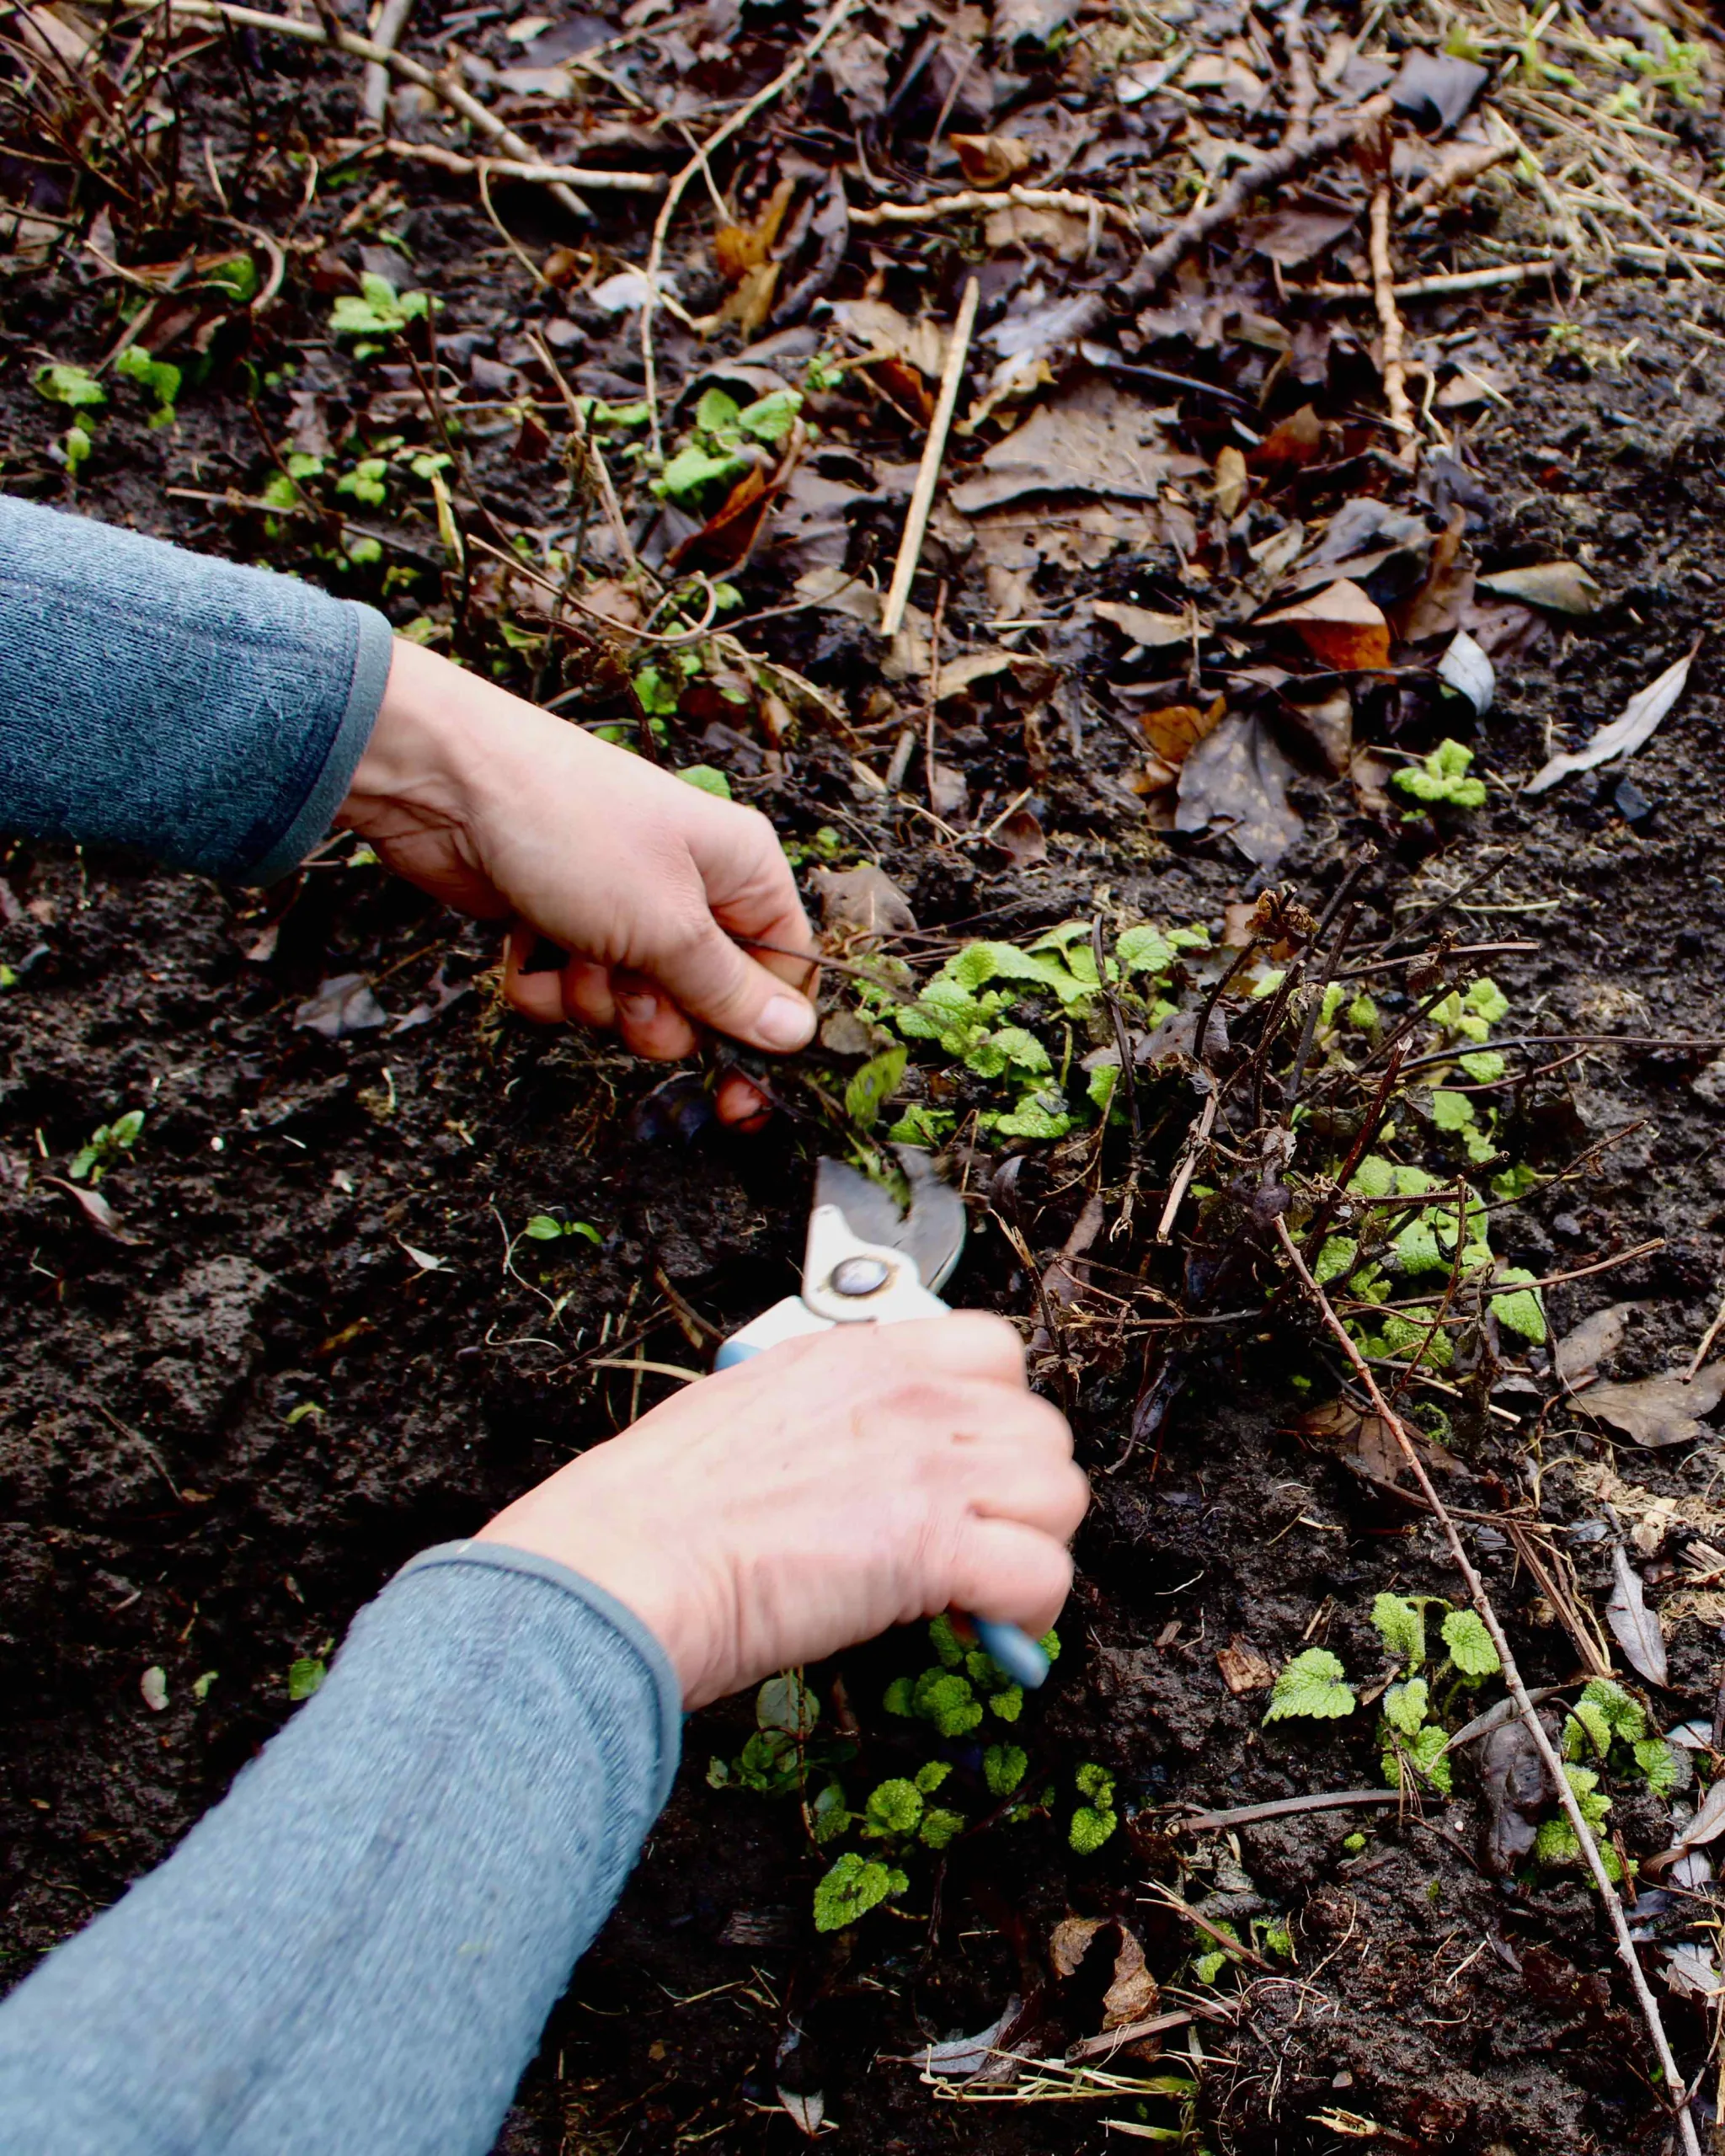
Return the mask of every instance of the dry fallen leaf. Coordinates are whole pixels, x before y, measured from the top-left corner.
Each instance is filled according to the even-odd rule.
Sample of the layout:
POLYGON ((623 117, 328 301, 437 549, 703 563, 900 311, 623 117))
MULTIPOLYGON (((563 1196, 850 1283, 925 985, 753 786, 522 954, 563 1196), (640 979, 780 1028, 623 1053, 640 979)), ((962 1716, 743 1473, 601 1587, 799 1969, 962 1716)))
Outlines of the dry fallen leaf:
POLYGON ((1112 1929, 1117 1939, 1111 1983, 1103 2001, 1104 2031, 1127 2026, 1155 2011, 1159 1989, 1146 1967, 1142 1945, 1130 1927, 1117 1919, 1070 1917, 1057 1924, 1050 1935, 1049 1950, 1051 1964, 1059 1977, 1070 1978, 1081 1967, 1100 1933, 1112 1929))
POLYGON ((864 863, 846 872, 816 870, 809 880, 822 906, 823 926, 829 930, 889 934, 914 930, 917 923, 910 905, 900 888, 877 865, 864 863))
POLYGON ((1554 1368, 1564 1384, 1573 1388, 1594 1374, 1600 1363, 1614 1353, 1622 1341, 1630 1316, 1646 1307, 1641 1301, 1626 1301, 1609 1305, 1584 1318, 1557 1342, 1554 1353, 1554 1368))
POLYGON ((1215 499, 1224 517, 1231 520, 1240 510, 1250 483, 1244 455, 1236 446, 1227 445, 1219 451, 1215 466, 1215 499))
POLYGON ((293 1019, 295 1027, 316 1031, 329 1040, 339 1039, 355 1033, 380 1027, 387 1023, 387 1016, 363 974, 350 974, 325 979, 314 995, 296 1008, 293 1019))
POLYGON ((946 138, 958 156, 965 179, 975 187, 1000 187, 1016 179, 1035 162, 1035 152, 1027 141, 1007 136, 951 134, 946 138))
POLYGON ((1603 595, 1599 587, 1583 568, 1573 562, 1559 561, 1480 575, 1476 579, 1479 588, 1532 607, 1579 616, 1589 615, 1596 610, 1603 595))
POLYGON ((1247 247, 1286 268, 1300 265, 1319 254, 1353 227, 1360 216, 1359 207, 1316 192, 1292 191, 1279 198, 1275 206, 1242 219, 1237 229, 1247 247))
POLYGON ((121 1243, 132 1244, 141 1240, 123 1231, 109 1201, 99 1192, 54 1176, 43 1176, 39 1180, 58 1187, 77 1203, 88 1223, 106 1237, 121 1243))
POLYGON ((1143 714, 1140 722, 1158 761, 1167 772, 1164 783, 1172 783, 1188 753, 1219 724, 1225 712, 1226 699, 1219 696, 1205 711, 1187 704, 1165 706, 1143 714))
POLYGON ((1664 1687, 1669 1673, 1664 1636, 1658 1614, 1647 1607, 1642 1580, 1630 1565, 1621 1545, 1613 1550, 1614 1592, 1606 1609, 1607 1623, 1633 1668, 1649 1683, 1664 1687))
POLYGON ((1483 1854, 1487 1869, 1498 1877, 1506 1876, 1533 1849, 1537 1835, 1536 1815, 1551 1799, 1548 1769, 1526 1722, 1518 1718, 1491 1731, 1482 1741, 1478 1768, 1487 1815, 1483 1854))
POLYGON ((1195 610, 1189 608, 1176 614, 1157 611, 1124 602, 1099 600, 1092 602, 1092 613, 1121 630, 1132 644, 1140 648, 1155 648, 1189 641, 1200 628, 1195 610))
POLYGON ((944 366, 948 333, 928 319, 912 320, 889 304, 874 299, 834 302, 832 317, 858 345, 890 355, 932 381, 938 380, 944 366))
POLYGON ((1236 1696, 1273 1685, 1275 1674, 1274 1668, 1256 1647, 1239 1635, 1234 1635, 1226 1648, 1218 1651, 1215 1657, 1221 1676, 1230 1692, 1236 1696))
POLYGON ((1049 857, 1047 840, 1040 821, 1028 806, 1012 813, 994 830, 991 842, 1007 856, 1013 867, 1025 867, 1044 861, 1049 857))
POLYGON ((782 178, 757 219, 750 226, 724 225, 713 234, 713 248, 715 264, 728 284, 738 285, 748 273, 766 264, 796 189, 793 179, 782 178))
POLYGON ((1386 617, 1360 586, 1345 579, 1294 605, 1258 617, 1257 627, 1285 626, 1293 628, 1312 654, 1331 667, 1348 671, 1386 668, 1390 661, 1390 638, 1386 617))
POLYGON ((1092 379, 1056 403, 1039 407, 1019 428, 983 454, 977 476, 954 487, 950 496, 954 508, 969 515, 1033 493, 1081 492, 1129 499, 1156 500, 1168 480, 1207 469, 1201 459, 1172 448, 1164 429, 1172 413, 1145 406, 1106 383, 1092 379))
POLYGON ((1650 1874, 1662 1870, 1686 1854, 1690 1850, 1713 1842, 1725 1829, 1725 1777, 1714 1781, 1690 1824, 1680 1830, 1677 1840, 1665 1850, 1643 1860, 1642 1870, 1650 1874))
POLYGON ((1300 835, 1303 825, 1287 800, 1287 787, 1295 774, 1293 766, 1256 715, 1228 715, 1189 752, 1180 769, 1177 828, 1186 832, 1221 827, 1243 854, 1261 868, 1270 869, 1300 835))
POLYGON ((1676 702, 1685 689, 1699 643, 1698 638, 1688 654, 1629 700, 1619 718, 1599 730, 1580 750, 1561 753, 1549 760, 1523 789, 1527 795, 1541 794, 1570 773, 1590 769, 1621 756, 1627 756, 1644 744, 1676 702))
POLYGON ((1700 1417, 1711 1413, 1725 1395, 1725 1358, 1701 1370, 1691 1381, 1675 1371, 1634 1381, 1597 1384, 1578 1396, 1574 1403, 1582 1412, 1610 1422, 1643 1446, 1652 1448, 1686 1443, 1711 1433, 1700 1417))

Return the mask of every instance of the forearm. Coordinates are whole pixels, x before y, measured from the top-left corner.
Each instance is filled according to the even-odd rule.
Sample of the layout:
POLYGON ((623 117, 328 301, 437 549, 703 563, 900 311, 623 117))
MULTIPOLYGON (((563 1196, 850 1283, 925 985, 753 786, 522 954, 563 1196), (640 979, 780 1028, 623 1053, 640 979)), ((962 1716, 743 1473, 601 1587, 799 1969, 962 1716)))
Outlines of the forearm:
POLYGON ((190 552, 118 528, 0 496, 0 831, 138 846, 173 864, 243 880, 265 883, 292 867, 327 831, 372 730, 389 670, 393 643, 387 623, 371 608, 333 599, 300 581, 190 552))
POLYGON ((327 1682, 163 1866, 46 1962, 0 2009, 0 2149, 7 2156, 484 2156, 572 1965, 604 1919, 666 1794, 677 1754, 680 1696, 661 1650, 638 1620, 558 1566, 489 1545, 456 1544, 416 1561, 359 1619, 327 1682))

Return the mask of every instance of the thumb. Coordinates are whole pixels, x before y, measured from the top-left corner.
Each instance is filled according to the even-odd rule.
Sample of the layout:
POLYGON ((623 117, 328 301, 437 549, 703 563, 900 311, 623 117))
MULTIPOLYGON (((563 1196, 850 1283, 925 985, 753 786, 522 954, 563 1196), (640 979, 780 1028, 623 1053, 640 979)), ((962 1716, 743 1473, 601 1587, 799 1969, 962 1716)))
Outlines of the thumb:
POLYGON ((790 1053, 806 1045, 814 1034, 817 1016, 812 1003, 766 967, 746 955, 708 915, 695 932, 678 941, 646 968, 689 1017, 745 1043, 773 1053, 790 1053))

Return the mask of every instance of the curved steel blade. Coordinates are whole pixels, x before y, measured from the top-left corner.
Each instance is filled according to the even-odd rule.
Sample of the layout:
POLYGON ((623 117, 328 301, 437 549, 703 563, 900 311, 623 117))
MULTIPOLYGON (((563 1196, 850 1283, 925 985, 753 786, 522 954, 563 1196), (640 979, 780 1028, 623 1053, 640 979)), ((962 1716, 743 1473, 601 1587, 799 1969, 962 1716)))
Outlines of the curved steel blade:
POLYGON ((911 1188, 911 1208, 901 1214, 892 1193, 846 1163, 824 1157, 818 1164, 814 1203, 837 1208, 858 1240, 901 1251, 913 1261, 923 1287, 935 1292, 950 1275, 961 1253, 967 1226, 963 1198, 937 1173, 929 1154, 907 1145, 894 1148, 911 1188))

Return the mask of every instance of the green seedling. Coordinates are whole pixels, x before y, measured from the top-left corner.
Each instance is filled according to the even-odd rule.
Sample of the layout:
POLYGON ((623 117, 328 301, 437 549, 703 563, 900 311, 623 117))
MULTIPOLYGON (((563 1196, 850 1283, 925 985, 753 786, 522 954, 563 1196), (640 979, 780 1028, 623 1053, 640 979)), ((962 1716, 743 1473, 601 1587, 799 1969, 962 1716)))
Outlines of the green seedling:
POLYGON ((1658 1798, 1669 1797, 1687 1779, 1687 1763, 1662 1737, 1649 1733, 1645 1710, 1621 1687, 1609 1678, 1594 1678, 1586 1685, 1562 1727, 1562 1748, 1564 1759, 1578 1764, 1592 1759, 1602 1766, 1610 1762, 1618 1772, 1638 1774, 1658 1798))
POLYGON ((287 1675, 286 1686, 289 1700, 296 1704, 310 1699, 322 1686, 327 1676, 327 1664, 322 1655, 297 1657, 291 1665, 287 1675))
POLYGON ((1422 803, 1466 809, 1481 808, 1487 797, 1483 781, 1468 775, 1474 753, 1461 743, 1446 739, 1419 765, 1403 767, 1394 772, 1391 783, 1399 790, 1422 803))
POLYGON ((905 1871, 853 1851, 845 1851, 838 1858, 814 1889, 814 1915, 816 1929, 826 1933, 849 1926, 884 1901, 906 1892, 910 1882, 905 1871))
POLYGON ((705 392, 697 404, 691 437, 651 484, 655 494, 692 512, 703 514, 714 508, 741 477, 759 462, 765 450, 778 447, 787 438, 804 402, 799 393, 788 389, 772 393, 744 408, 724 390, 714 387, 705 392))
POLYGON ((854 1072, 846 1083, 844 1098, 846 1116, 864 1134, 873 1129, 883 1111, 902 1082, 908 1058, 908 1049, 898 1046, 872 1058, 854 1072))
POLYGON ((529 1239, 539 1242, 548 1242, 571 1237, 583 1238, 596 1245, 602 1245, 603 1239, 600 1230, 590 1224, 584 1221, 563 1222, 551 1215, 542 1213, 530 1217, 522 1233, 529 1239))
MULTIPOLYGON (((1592 1832, 1607 1876, 1614 1884, 1621 1883, 1623 1870, 1616 1850, 1605 1832, 1612 1800, 1599 1792, 1599 1774, 1594 1769, 1564 1762, 1563 1771, 1584 1821, 1592 1832)), ((1583 1860, 1579 1840, 1567 1814, 1561 1812, 1541 1824, 1535 1841, 1535 1863, 1547 1869, 1582 1865, 1583 1860)))
POLYGON ((1351 1716, 1358 1704, 1357 1695, 1345 1681, 1345 1670, 1338 1657, 1325 1648, 1309 1647, 1293 1657, 1274 1679, 1270 1705, 1263 1718, 1266 1723, 1288 1718, 1334 1719, 1351 1716))
POLYGON ((686 783, 720 799, 729 801, 734 798, 729 775, 713 766, 697 765, 681 769, 675 774, 686 783))
POLYGON ((156 405, 149 424, 153 430, 172 424, 182 380, 181 369, 170 362, 155 360, 142 347, 134 344, 122 352, 114 364, 115 372, 146 391, 156 405))
MULTIPOLYGON (((931 1621, 927 1630, 937 1662, 916 1678, 901 1677, 889 1685, 882 1702, 889 1714, 931 1722, 943 1737, 961 1737, 980 1726, 986 1713, 1010 1723, 1018 1721, 1023 1707, 1023 1692, 983 1650, 964 1646, 948 1616, 940 1615, 931 1621)), ((1051 1630, 1039 1643, 1050 1661, 1059 1658, 1059 1636, 1051 1630)))
POLYGON ((255 261, 249 253, 240 253, 208 265, 203 274, 202 282, 207 286, 215 287, 238 306, 248 306, 257 295, 262 283, 255 261))
POLYGON ((1073 1850, 1081 1855, 1094 1854, 1113 1836, 1118 1824, 1114 1776, 1096 1763, 1085 1763, 1076 1769, 1075 1781, 1079 1793, 1086 1801, 1076 1809, 1069 1825, 1068 1841, 1073 1850))
POLYGON ((142 1110, 131 1110, 115 1118, 113 1123, 99 1126, 85 1145, 73 1156, 67 1172, 74 1182, 89 1181, 92 1186, 99 1182, 105 1172, 135 1147, 146 1122, 142 1110))
POLYGON ((40 366, 32 379, 38 393, 49 401, 76 411, 99 409, 107 403, 107 393, 99 382, 82 366, 56 362, 40 366))
POLYGON ((427 318, 431 303, 428 294, 414 290, 398 294, 386 279, 371 271, 361 275, 360 295, 342 295, 335 300, 328 325, 334 338, 355 338, 354 357, 363 360, 382 351, 389 339, 406 328, 410 323, 427 318))

